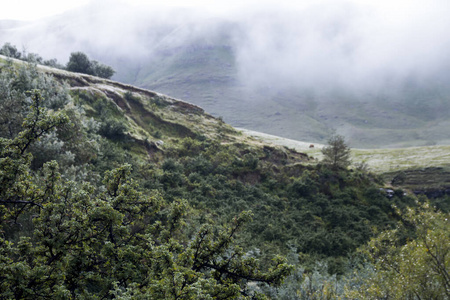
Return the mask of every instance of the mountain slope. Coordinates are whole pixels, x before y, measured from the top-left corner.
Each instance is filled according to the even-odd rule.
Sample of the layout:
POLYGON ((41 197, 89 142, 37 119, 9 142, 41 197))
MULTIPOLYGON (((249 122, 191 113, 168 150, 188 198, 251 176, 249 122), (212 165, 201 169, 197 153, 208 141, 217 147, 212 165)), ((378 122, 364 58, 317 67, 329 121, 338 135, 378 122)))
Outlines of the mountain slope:
MULTIPOLYGON (((332 170, 329 166, 315 163, 307 155, 289 148, 266 143, 250 137, 206 113, 197 106, 149 91, 105 79, 48 68, 30 65, 17 61, 12 62, 4 61, 0 69, 4 77, 11 76, 9 89, 14 90, 21 86, 39 88, 48 99, 43 104, 54 110, 62 110, 71 116, 71 126, 59 128, 54 135, 46 135, 29 150, 33 157, 32 166, 37 173, 48 162, 54 159, 60 164, 63 178, 88 181, 102 192, 104 182, 100 179, 115 168, 128 164, 133 178, 143 194, 159 195, 170 204, 183 199, 193 207, 192 228, 211 219, 223 224, 243 211, 253 210, 254 220, 243 233, 242 242, 247 249, 262 249, 266 260, 268 254, 288 253, 292 247, 305 254, 311 264, 316 259, 329 259, 331 273, 343 271, 337 262, 369 239, 372 226, 388 227, 395 223, 395 215, 388 199, 379 191, 380 179, 362 170, 332 170)), ((399 191, 391 201, 403 207, 414 202, 411 197, 399 191)), ((27 112, 26 92, 9 93, 23 97, 23 112, 27 112)), ((0 127, 2 134, 9 135, 8 128, 0 127)), ((194 229, 186 228, 186 234, 192 234, 194 229)), ((9 107, 9 102, 0 102, 2 106, 9 107)))
MULTIPOLYGON (((45 66, 36 65, 37 70, 49 76, 68 88, 75 105, 79 106, 88 117, 92 117, 102 122, 120 123, 123 127, 123 134, 130 138, 141 147, 140 154, 144 148, 149 152, 164 152, 165 148, 177 147, 179 141, 185 139, 216 140, 223 144, 234 144, 252 148, 258 153, 264 149, 271 149, 290 163, 308 161, 307 155, 271 144, 263 143, 247 135, 227 124, 220 118, 215 118, 196 105, 148 90, 115 81, 84 74, 70 72, 45 66)), ((28 63, 5 57, 0 55, 0 64, 8 65, 15 64, 20 68, 27 68, 28 63)))

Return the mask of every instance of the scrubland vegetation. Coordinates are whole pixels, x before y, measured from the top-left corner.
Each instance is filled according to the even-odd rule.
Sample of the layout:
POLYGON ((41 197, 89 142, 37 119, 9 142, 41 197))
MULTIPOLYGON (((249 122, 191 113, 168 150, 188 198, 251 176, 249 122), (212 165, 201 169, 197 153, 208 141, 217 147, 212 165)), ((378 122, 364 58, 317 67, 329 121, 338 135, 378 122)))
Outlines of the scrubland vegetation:
POLYGON ((0 299, 265 299, 449 299, 449 258, 448 199, 440 200, 440 211, 423 196, 417 197, 399 188, 390 196, 380 189, 386 182, 362 166, 347 168, 347 164, 314 160, 292 149, 261 143, 241 133, 195 106, 130 86, 76 75, 66 72, 42 72, 36 64, 23 64, 2 58, 0 67, 0 299))

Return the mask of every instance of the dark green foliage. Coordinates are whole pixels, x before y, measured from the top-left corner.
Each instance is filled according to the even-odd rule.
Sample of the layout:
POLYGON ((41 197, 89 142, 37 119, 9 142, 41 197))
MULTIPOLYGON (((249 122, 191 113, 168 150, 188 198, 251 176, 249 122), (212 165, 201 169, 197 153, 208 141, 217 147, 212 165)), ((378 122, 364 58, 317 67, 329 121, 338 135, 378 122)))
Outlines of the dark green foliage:
POLYGON ((6 212, 4 216, 16 224, 27 206, 35 207, 33 206, 42 207, 43 198, 41 194, 35 192, 33 183, 29 181, 23 182, 24 180, 28 180, 32 173, 28 169, 33 157, 28 152, 29 147, 37 140, 58 126, 68 122, 67 116, 61 113, 53 114, 48 114, 45 109, 41 106, 41 97, 38 91, 33 91, 31 96, 32 102, 31 110, 24 120, 23 125, 25 129, 12 139, 8 139, 0 138, 1 147, 0 166, 0 183, 1 187, 0 194, 0 203, 12 204, 6 212))
MULTIPOLYGON (((65 298, 106 299, 130 297, 140 299, 194 299, 203 298, 228 299, 247 297, 264 298, 262 294, 249 288, 248 282, 258 282, 273 285, 279 285, 292 268, 280 257, 275 257, 268 271, 262 271, 259 262, 234 243, 235 236, 251 218, 251 213, 243 212, 226 226, 217 226, 209 219, 200 227, 189 216, 189 207, 184 200, 176 200, 167 205, 158 191, 142 191, 131 177, 131 165, 125 165, 104 173, 102 185, 93 185, 82 180, 66 181, 60 173, 58 163, 54 161, 45 163, 40 172, 33 172, 30 168, 32 156, 28 151, 29 147, 45 134, 69 121, 64 112, 50 113, 41 107, 41 95, 35 90, 31 95, 32 104, 31 111, 24 120, 23 129, 14 139, 0 139, 0 217, 0 299, 65 298), (197 228, 188 232, 187 222, 197 228)), ((163 169, 168 172, 175 172, 179 169, 176 162, 167 160, 163 169)))
POLYGON ((341 272, 338 261, 347 256, 370 239, 374 227, 384 229, 394 225, 396 215, 391 204, 396 204, 402 207, 413 204, 411 198, 398 191, 391 200, 374 184, 374 179, 365 173, 334 169, 325 165, 304 169, 299 177, 286 177, 291 167, 286 166, 283 171, 274 172, 263 160, 266 154, 259 152, 242 154, 241 145, 221 145, 209 140, 201 141, 188 138, 179 141, 180 147, 171 151, 172 158, 166 159, 162 166, 163 173, 153 169, 151 179, 153 187, 161 189, 166 199, 186 198, 193 206, 216 212, 219 219, 250 208, 254 213, 254 221, 249 225, 247 246, 257 245, 265 251, 269 251, 286 253, 289 244, 312 259, 334 257, 329 263, 331 272, 341 272))
POLYGON ((434 201, 431 201, 434 206, 440 210, 446 213, 449 213, 450 211, 450 195, 445 195, 445 196, 438 198, 432 200, 434 201))
POLYGON ((113 68, 109 66, 102 64, 97 61, 93 60, 92 62, 91 60, 91 67, 93 70, 93 75, 103 78, 109 79, 110 78, 115 74, 115 72, 113 68))
POLYGON ((86 54, 82 52, 73 52, 71 54, 68 62, 66 68, 68 71, 93 75, 94 73, 91 62, 86 54))
POLYGON ((50 67, 60 69, 64 69, 64 66, 57 61, 57 59, 50 59, 48 60, 44 60, 42 64, 50 67))
POLYGON ((99 129, 99 133, 103 136, 112 140, 120 140, 124 138, 125 138, 125 136, 126 126, 120 122, 114 119, 105 119, 101 124, 99 129))
POLYGON ((96 76, 108 79, 114 75, 115 71, 109 66, 102 64, 95 60, 91 61, 85 53, 81 52, 73 52, 70 56, 69 61, 67 64, 66 68, 68 71, 87 74, 96 76))

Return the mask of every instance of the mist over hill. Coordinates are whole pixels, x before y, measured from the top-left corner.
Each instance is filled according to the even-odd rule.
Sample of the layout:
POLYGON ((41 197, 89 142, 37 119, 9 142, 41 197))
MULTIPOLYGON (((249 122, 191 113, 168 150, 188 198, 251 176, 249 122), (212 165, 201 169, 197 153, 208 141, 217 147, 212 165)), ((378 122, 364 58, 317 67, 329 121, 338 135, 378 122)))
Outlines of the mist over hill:
POLYGON ((295 7, 267 2, 228 9, 213 10, 206 8, 158 8, 147 6, 134 6, 117 3, 109 5, 99 2, 65 14, 29 23, 0 22, 0 43, 10 42, 30 52, 38 52, 46 58, 56 58, 65 64, 71 51, 79 50, 114 67, 117 72, 114 79, 167 94, 198 105, 215 116, 219 116, 232 125, 304 141, 324 142, 333 131, 344 134, 353 147, 390 147, 449 143, 450 89, 447 84, 450 73, 450 60, 446 54, 450 40, 448 15, 450 6, 447 2, 435 0, 424 3, 412 0, 407 4, 374 5, 370 2, 334 1, 307 1, 295 7))

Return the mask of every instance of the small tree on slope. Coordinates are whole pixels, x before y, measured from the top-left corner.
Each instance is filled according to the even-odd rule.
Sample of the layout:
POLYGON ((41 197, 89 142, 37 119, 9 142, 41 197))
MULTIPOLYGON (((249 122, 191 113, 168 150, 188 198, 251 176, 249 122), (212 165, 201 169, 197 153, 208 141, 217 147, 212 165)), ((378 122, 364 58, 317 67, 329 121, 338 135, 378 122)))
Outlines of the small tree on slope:
POLYGON ((325 164, 329 165, 336 170, 342 168, 346 168, 351 164, 350 155, 351 155, 349 146, 346 143, 343 136, 339 135, 333 135, 328 141, 328 146, 323 148, 322 152, 324 156, 323 161, 325 164))

